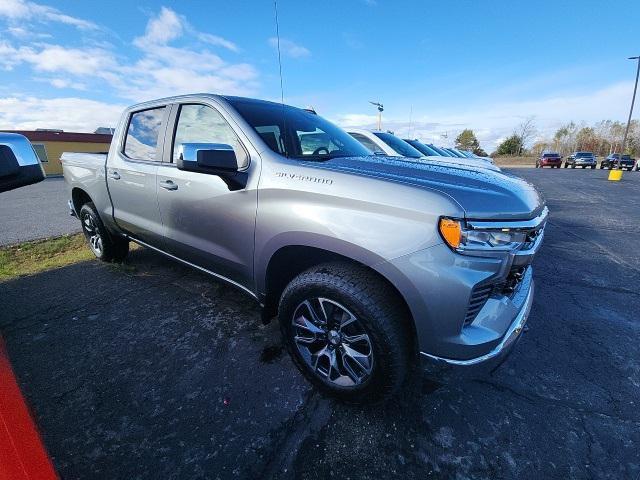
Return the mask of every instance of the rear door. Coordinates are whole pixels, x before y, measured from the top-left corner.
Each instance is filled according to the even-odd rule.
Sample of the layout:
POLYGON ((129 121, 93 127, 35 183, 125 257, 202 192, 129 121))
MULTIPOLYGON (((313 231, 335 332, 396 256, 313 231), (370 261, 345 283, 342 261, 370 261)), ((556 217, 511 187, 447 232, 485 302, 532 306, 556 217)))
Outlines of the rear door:
POLYGON ((168 117, 169 107, 160 106, 132 112, 128 116, 126 129, 121 136, 121 141, 115 153, 109 156, 107 168, 107 183, 113 206, 114 219, 121 229, 135 238, 158 248, 163 248, 162 234, 163 230, 157 199, 157 171, 162 159, 164 134, 168 117))
POLYGON ((180 258, 243 286, 251 288, 253 279, 253 261, 255 222, 257 203, 257 183, 259 171, 258 156, 244 136, 239 128, 233 128, 218 106, 196 103, 186 103, 174 106, 165 148, 165 161, 159 168, 157 181, 158 185, 158 201, 164 228, 164 235, 168 252, 180 258), (233 147, 240 166, 249 173, 248 185, 243 189, 232 191, 222 179, 216 175, 179 170, 175 163, 181 143, 206 143, 227 144, 233 147))

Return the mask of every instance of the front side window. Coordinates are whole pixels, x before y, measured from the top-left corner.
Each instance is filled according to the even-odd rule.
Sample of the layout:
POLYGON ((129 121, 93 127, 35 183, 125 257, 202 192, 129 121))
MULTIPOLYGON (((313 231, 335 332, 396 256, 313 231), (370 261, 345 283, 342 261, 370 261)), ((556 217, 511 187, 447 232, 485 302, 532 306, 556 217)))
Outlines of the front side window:
POLYGON ((246 167, 248 163, 248 157, 237 136, 231 127, 220 113, 211 107, 197 104, 186 104, 181 106, 176 129, 172 156, 174 163, 179 158, 179 145, 185 143, 229 144, 234 150, 240 168, 246 167))
POLYGON ((350 133, 350 135, 361 143, 362 145, 375 154, 385 153, 381 148, 370 139, 364 135, 357 133, 350 133))
POLYGON ((165 107, 160 107, 133 113, 130 120, 125 139, 124 152, 127 157, 137 160, 150 161, 160 161, 157 152, 158 141, 160 133, 160 129, 165 111, 165 107))

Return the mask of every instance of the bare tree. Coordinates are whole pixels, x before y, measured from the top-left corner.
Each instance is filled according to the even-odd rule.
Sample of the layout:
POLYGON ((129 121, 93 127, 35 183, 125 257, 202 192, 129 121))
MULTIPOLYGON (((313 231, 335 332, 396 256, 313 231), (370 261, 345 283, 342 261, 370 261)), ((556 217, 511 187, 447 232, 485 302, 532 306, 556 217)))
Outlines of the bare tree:
POLYGON ((522 151, 536 133, 536 129, 534 121, 536 116, 529 116, 516 128, 515 134, 519 137, 521 141, 521 145, 518 154, 519 157, 522 153, 522 151))

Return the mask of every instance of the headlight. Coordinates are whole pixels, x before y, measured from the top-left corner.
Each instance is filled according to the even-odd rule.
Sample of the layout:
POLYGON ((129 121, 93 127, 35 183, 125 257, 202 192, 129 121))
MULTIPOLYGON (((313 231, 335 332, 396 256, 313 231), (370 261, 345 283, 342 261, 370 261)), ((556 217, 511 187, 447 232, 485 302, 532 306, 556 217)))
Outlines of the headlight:
POLYGON ((439 222, 439 230, 442 237, 449 246, 458 253, 471 255, 481 252, 502 252, 516 250, 526 241, 527 232, 505 228, 480 229, 468 227, 465 222, 457 219, 441 218, 439 222))

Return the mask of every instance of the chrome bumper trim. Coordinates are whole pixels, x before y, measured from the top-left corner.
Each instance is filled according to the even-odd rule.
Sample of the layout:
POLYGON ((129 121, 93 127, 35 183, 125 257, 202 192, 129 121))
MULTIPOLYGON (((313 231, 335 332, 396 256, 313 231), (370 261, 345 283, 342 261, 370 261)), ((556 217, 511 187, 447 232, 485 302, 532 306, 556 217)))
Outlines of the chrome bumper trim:
POLYGON ((521 309, 504 336, 500 343, 492 350, 486 354, 481 356, 466 360, 450 359, 429 354, 424 352, 420 352, 422 356, 429 360, 454 366, 471 366, 480 364, 493 359, 507 353, 509 349, 518 338, 522 332, 529 315, 533 301, 534 285, 532 281, 529 291, 521 309))

